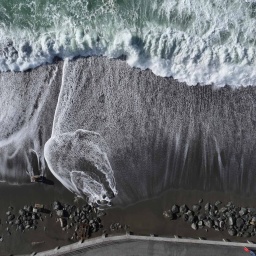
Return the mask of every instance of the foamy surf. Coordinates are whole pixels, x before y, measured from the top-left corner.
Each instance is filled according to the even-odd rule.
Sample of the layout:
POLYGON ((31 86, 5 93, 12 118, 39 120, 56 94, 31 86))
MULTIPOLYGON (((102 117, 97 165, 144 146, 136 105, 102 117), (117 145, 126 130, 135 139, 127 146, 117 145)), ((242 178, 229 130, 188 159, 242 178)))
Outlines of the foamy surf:
POLYGON ((256 6, 254 1, 245 1, 237 0, 224 2, 219 0, 174 1, 148 1, 144 0, 123 2, 110 0, 102 1, 76 0, 71 3, 67 0, 59 2, 46 1, 42 2, 25 0, 21 3, 17 0, 0 4, 0 71, 21 71, 36 67, 42 64, 51 62, 55 56, 71 59, 77 56, 103 55, 113 59, 126 54, 129 65, 143 69, 151 69, 156 75, 166 77, 172 76, 180 81, 185 82, 189 85, 202 84, 214 84, 218 86, 230 85, 234 87, 252 85, 256 84, 255 57, 255 48, 256 6))
POLYGON ((84 130, 78 130, 74 132, 64 133, 50 138, 45 145, 44 150, 45 159, 51 171, 55 176, 64 186, 77 195, 81 197, 87 196, 90 202, 108 202, 117 194, 113 172, 107 156, 107 147, 103 138, 97 133, 84 130))

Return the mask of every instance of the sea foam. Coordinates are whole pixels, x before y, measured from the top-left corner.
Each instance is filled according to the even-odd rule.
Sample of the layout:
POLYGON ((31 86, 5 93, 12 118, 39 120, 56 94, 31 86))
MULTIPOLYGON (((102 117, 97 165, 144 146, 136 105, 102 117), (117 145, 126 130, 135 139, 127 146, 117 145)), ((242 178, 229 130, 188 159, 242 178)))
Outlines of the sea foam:
POLYGON ((109 195, 113 196, 118 193, 115 188, 115 183, 112 169, 107 156, 107 146, 102 137, 97 133, 84 130, 76 130, 78 131, 61 134, 50 138, 45 145, 44 151, 46 160, 51 171, 62 183, 64 186, 77 195, 81 197, 87 196, 91 202, 106 200, 110 200, 109 195))
POLYGON ((252 85, 256 84, 255 57, 255 48, 256 6, 253 1, 241 1, 201 0, 191 1, 187 0, 161 1, 154 0, 149 2, 145 0, 124 2, 120 1, 87 1, 74 0, 71 5, 68 0, 53 4, 50 0, 40 4, 35 1, 25 1, 21 4, 17 0, 1 6, 0 11, 0 70, 5 71, 9 70, 21 71, 51 62, 55 56, 71 59, 77 56, 103 55, 113 59, 126 54, 129 65, 143 69, 150 69, 157 75, 165 77, 171 76, 189 85, 202 84, 214 84, 218 86, 230 85, 234 87, 252 85))

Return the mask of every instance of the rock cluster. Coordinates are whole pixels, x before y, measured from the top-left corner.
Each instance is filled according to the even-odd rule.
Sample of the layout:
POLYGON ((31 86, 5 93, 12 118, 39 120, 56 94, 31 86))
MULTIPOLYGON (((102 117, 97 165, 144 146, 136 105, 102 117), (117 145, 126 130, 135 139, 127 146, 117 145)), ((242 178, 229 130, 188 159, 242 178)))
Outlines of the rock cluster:
POLYGON ((174 205, 168 210, 163 212, 164 217, 168 219, 173 220, 180 218, 191 225, 191 228, 195 230, 204 228, 207 232, 209 228, 218 231, 222 231, 226 230, 230 236, 246 237, 247 238, 256 235, 256 208, 237 207, 231 202, 230 202, 224 206, 220 206, 223 204, 219 201, 217 201, 213 204, 208 202, 204 205, 202 205, 202 198, 198 204, 192 205, 191 209, 186 205, 174 205))
POLYGON ((129 226, 127 225, 123 225, 119 223, 112 223, 110 226, 110 231, 112 231, 125 230, 129 229, 129 226))
MULTIPOLYGON (((44 218, 51 217, 56 217, 56 222, 59 222, 61 227, 63 231, 72 230, 73 234, 71 238, 72 240, 77 239, 81 239, 88 237, 92 234, 103 228, 100 217, 104 216, 106 213, 98 208, 96 204, 92 206, 88 204, 79 207, 75 205, 63 204, 55 200, 52 205, 52 210, 44 208, 42 205, 35 205, 34 207, 30 205, 26 205, 15 213, 11 206, 6 213, 6 223, 7 225, 6 230, 7 234, 11 235, 11 231, 19 231, 24 232, 33 229, 33 230, 37 229, 40 224, 40 222, 44 222, 44 218)), ((44 225, 44 231, 46 228, 44 225)))
POLYGON ((55 201, 52 205, 54 211, 57 217, 56 221, 59 222, 63 231, 67 230, 74 227, 74 232, 71 239, 76 239, 88 237, 93 233, 97 232, 98 230, 103 228, 100 217, 104 216, 106 212, 99 210, 97 206, 92 206, 88 204, 84 205, 80 208, 74 205, 64 204, 59 203, 61 202, 55 201))
POLYGON ((26 230, 32 229, 36 230, 39 223, 39 221, 43 221, 42 215, 39 211, 38 213, 30 204, 29 206, 25 205, 22 209, 19 209, 18 214, 15 215, 12 207, 9 207, 9 211, 6 212, 6 222, 7 226, 6 230, 9 235, 11 235, 10 228, 10 227, 14 227, 16 231, 20 231, 23 232, 26 230))

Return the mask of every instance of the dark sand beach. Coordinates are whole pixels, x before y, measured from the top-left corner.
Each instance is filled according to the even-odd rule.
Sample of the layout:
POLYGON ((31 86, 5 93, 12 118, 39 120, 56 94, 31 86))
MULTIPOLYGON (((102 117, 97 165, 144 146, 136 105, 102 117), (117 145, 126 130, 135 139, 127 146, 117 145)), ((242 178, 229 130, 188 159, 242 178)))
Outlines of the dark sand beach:
MULTIPOLYGON (((211 240, 217 240, 228 239, 231 241, 246 242, 249 238, 233 237, 228 236, 227 230, 223 231, 216 231, 210 228, 207 233, 205 229, 193 230, 190 225, 181 219, 171 221, 163 217, 163 211, 170 208, 174 204, 180 205, 185 203, 190 207, 200 199, 204 199, 203 205, 207 202, 215 202, 222 199, 223 205, 230 201, 236 205, 248 207, 256 207, 255 197, 241 197, 235 194, 222 193, 218 192, 210 192, 182 190, 170 190, 160 196, 153 199, 143 201, 125 208, 113 207, 106 210, 107 215, 102 218, 103 229, 92 235, 92 237, 101 236, 104 228, 109 236, 121 234, 125 234, 126 230, 111 231, 109 226, 113 223, 118 223, 129 226, 128 230, 137 235, 148 235, 153 234, 165 237, 172 237, 176 235, 186 238, 195 238, 202 237, 211 240)), ((5 221, 6 217, 6 212, 9 206, 14 206, 13 212, 15 213, 25 205, 33 205, 36 203, 40 203, 44 204, 46 208, 51 209, 51 205, 54 200, 58 200, 63 203, 82 205, 85 203, 81 200, 74 204, 74 196, 56 181, 55 186, 49 186, 41 184, 35 184, 20 186, 10 186, 2 184, 0 189, 1 209, 0 219, 1 217, 0 235, 5 239, 0 244, 0 255, 21 254, 29 254, 36 252, 47 250, 72 243, 70 239, 73 233, 72 229, 65 231, 62 230, 59 223, 56 223, 56 216, 50 217, 49 214, 43 214, 43 222, 39 221, 38 229, 34 230, 27 230, 23 233, 15 230, 15 226, 10 228, 11 235, 7 234, 5 221)), ((256 238, 250 237, 249 241, 255 241, 256 238)))
MULTIPOLYGON (((43 175, 54 181, 54 185, 30 184, 25 169, 26 164, 23 157, 29 155, 29 148, 36 144, 38 152, 42 157, 44 144, 51 136, 54 114, 54 132, 61 133, 83 129, 97 132, 102 135, 109 147, 108 157, 113 170, 118 193, 113 202, 113 207, 107 210, 107 215, 102 218, 103 225, 110 235, 126 231, 111 232, 109 228, 110 224, 118 222, 124 225, 129 225, 129 229, 136 234, 148 235, 152 233, 162 236, 204 237, 218 240, 229 237, 226 231, 222 232, 199 230, 195 231, 186 223, 181 220, 169 221, 163 217, 163 211, 168 209, 174 204, 186 204, 190 206, 202 198, 204 203, 219 200, 226 204, 230 201, 239 206, 256 207, 254 194, 256 190, 255 168, 256 164, 255 150, 256 146, 256 110, 254 106, 256 94, 255 87, 240 88, 235 90, 228 87, 217 89, 212 86, 196 86, 190 87, 171 78, 156 77, 150 70, 143 71, 129 67, 123 60, 111 60, 101 57, 79 58, 68 63, 64 68, 62 61, 23 73, 1 73, 2 80, 11 83, 21 82, 23 78, 26 85, 32 92, 34 84, 39 84, 41 89, 34 94, 42 95, 45 86, 51 89, 43 101, 37 100, 43 106, 36 118, 37 128, 31 117, 24 121, 28 128, 21 141, 21 153, 6 162, 5 156, 12 152, 15 145, 1 147, 3 173, 2 178, 13 182, 17 178, 21 185, 12 186, 0 183, 1 214, 1 230, 5 239, 0 244, 0 255, 19 254, 45 250, 69 243, 70 232, 62 231, 55 219, 48 216, 39 226, 37 230, 29 230, 24 233, 12 231, 10 236, 6 235, 5 214, 9 206, 13 206, 15 211, 26 204, 42 203, 49 209, 53 201, 58 200, 64 203, 73 204, 74 195, 56 180, 52 176, 46 168, 43 175), (33 246, 31 242, 45 242, 33 246), (33 144, 33 140, 39 142, 33 144)), ((246 241, 246 238, 232 237, 232 241, 246 241)), ((101 230, 96 235, 102 235, 101 230)), ((27 101, 27 97, 21 100, 27 101)))

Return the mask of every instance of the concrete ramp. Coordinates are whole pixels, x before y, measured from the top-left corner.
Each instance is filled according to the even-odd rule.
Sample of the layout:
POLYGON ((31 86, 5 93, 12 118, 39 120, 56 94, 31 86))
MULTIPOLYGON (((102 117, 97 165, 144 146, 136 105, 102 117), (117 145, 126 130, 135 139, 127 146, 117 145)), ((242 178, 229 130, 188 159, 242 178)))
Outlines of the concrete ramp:
POLYGON ((256 245, 252 244, 217 241, 211 241, 195 239, 172 238, 139 236, 131 235, 120 235, 122 236, 107 237, 103 237, 92 239, 86 241, 73 244, 52 250, 34 254, 38 256, 80 256, 124 256, 132 256, 136 255, 143 256, 209 256, 227 255, 238 256, 247 255, 242 248, 245 246, 253 250, 256 250, 256 245))

